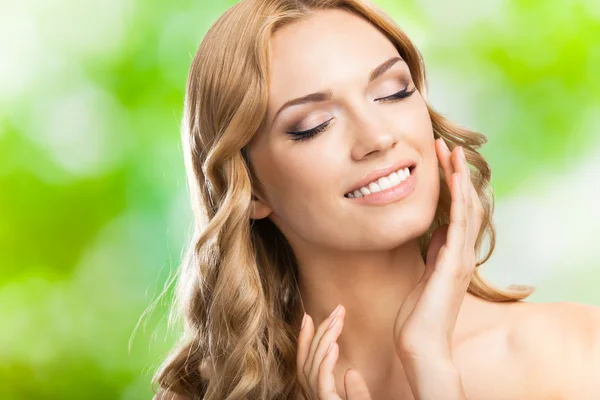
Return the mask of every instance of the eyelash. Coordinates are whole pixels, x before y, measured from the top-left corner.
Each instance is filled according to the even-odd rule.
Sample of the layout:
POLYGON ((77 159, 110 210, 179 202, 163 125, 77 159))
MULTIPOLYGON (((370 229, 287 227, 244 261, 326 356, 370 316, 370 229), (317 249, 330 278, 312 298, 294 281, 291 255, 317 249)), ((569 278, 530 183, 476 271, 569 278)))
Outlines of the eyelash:
MULTIPOLYGON (((292 140, 296 141, 300 141, 307 140, 326 129, 329 124, 331 119, 316 127, 309 130, 301 131, 296 131, 286 132, 292 136, 292 140)), ((409 97, 416 91, 416 87, 409 91, 407 91, 408 83, 403 90, 386 97, 379 99, 383 102, 392 102, 399 101, 405 98, 409 97)))

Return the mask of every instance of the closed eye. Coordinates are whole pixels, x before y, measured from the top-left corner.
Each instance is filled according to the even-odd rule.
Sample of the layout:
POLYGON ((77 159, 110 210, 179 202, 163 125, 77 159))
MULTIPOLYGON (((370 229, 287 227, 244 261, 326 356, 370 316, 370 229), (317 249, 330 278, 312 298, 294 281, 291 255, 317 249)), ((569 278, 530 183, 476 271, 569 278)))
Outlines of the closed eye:
POLYGON ((305 140, 319 133, 325 129, 333 118, 332 118, 314 128, 308 130, 302 131, 290 131, 286 133, 292 136, 292 140, 297 141, 305 140))
MULTIPOLYGON (((292 136, 292 140, 296 141, 300 141, 307 140, 311 138, 326 129, 330 123, 333 118, 317 126, 308 130, 302 131, 295 131, 285 132, 292 136)), ((389 96, 381 98, 375 99, 375 101, 384 102, 393 102, 398 101, 411 96, 416 90, 416 86, 409 91, 408 88, 408 82, 405 87, 400 91, 389 96)))
POLYGON ((408 92, 408 82, 405 87, 400 91, 389 96, 381 98, 374 100, 380 100, 384 102, 397 100, 409 97, 410 96, 416 91, 416 86, 408 92))

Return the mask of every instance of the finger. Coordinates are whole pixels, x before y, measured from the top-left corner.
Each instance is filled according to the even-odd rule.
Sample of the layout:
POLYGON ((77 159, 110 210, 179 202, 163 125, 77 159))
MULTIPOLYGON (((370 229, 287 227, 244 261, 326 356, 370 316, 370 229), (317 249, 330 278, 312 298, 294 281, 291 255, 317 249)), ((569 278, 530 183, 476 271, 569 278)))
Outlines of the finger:
POLYGON ((466 208, 461 191, 460 179, 456 173, 453 177, 453 183, 452 200, 447 242, 440 251, 436 263, 436 267, 425 288, 422 296, 429 299, 423 306, 427 310, 420 310, 426 315, 430 314, 441 316, 432 323, 441 327, 440 332, 448 332, 446 328, 454 326, 462 301, 470 280, 463 264, 463 248, 466 231, 466 208))
POLYGON ((306 318, 304 326, 300 331, 298 338, 297 349, 297 358, 296 362, 298 379, 301 386, 306 390, 308 387, 308 383, 303 370, 308 358, 310 348, 313 336, 314 328, 313 322, 311 316, 306 313, 306 318))
MULTIPOLYGON (((450 222, 448 230, 448 236, 446 244, 445 256, 455 260, 462 259, 468 226, 466 199, 462 191, 465 183, 461 183, 462 173, 458 172, 452 176, 453 181, 452 199, 450 213, 450 222)), ((454 262, 450 262, 446 268, 456 268, 458 263, 454 262)))
POLYGON ((359 371, 352 369, 348 369, 345 374, 344 380, 346 396, 346 400, 372 400, 366 383, 359 371))
POLYGON ((454 157, 455 169, 456 171, 460 172, 461 189, 461 193, 464 199, 465 204, 466 220, 467 225, 465 235, 463 246, 463 260, 465 260, 469 252, 473 252, 473 245, 470 243, 474 243, 473 237, 475 233, 474 228, 475 223, 474 206, 472 196, 472 185, 470 177, 470 170, 464 155, 464 149, 462 146, 458 146, 458 154, 454 157))
POLYGON ((447 184, 451 191, 452 179, 452 175, 455 171, 451 159, 452 154, 443 138, 436 139, 436 147, 437 155, 441 165, 444 172, 444 176, 447 184))
POLYGON ((465 260, 471 264, 466 267, 474 269, 474 247, 479 234, 483 217, 483 208, 479 197, 472 182, 470 169, 467 160, 461 157, 461 167, 460 172, 465 174, 462 180, 464 181, 463 192, 466 198, 467 214, 467 225, 468 225, 464 251, 465 251, 465 260))
POLYGON ((341 334, 343 326, 343 321, 345 314, 345 308, 342 305, 332 321, 333 325, 328 325, 326 330, 321 337, 314 353, 314 357, 312 363, 310 372, 308 376, 308 381, 311 385, 314 388, 318 387, 319 371, 319 367, 327 352, 329 345, 337 340, 338 336, 341 334))
POLYGON ((471 215, 470 222, 470 234, 467 238, 466 250, 474 251, 474 247, 480 232, 482 221, 483 223, 484 211, 482 203, 471 178, 471 173, 468 162, 465 159, 466 166, 469 176, 467 183, 468 188, 467 188, 465 193, 468 193, 469 203, 471 206, 469 210, 471 215))
MULTIPOLYGON (((466 203, 467 211, 467 228, 465 234, 465 238, 463 242, 463 251, 469 250, 471 246, 474 247, 474 243, 477 237, 478 229, 475 233, 473 227, 479 225, 473 219, 475 214, 472 199, 472 193, 474 189, 469 189, 472 185, 470 177, 470 170, 466 161, 461 155, 462 146, 455 146, 451 152, 442 137, 437 140, 437 148, 439 152, 440 161, 444 170, 444 173, 447 178, 447 182, 452 194, 452 174, 456 172, 461 172, 461 177, 460 184, 462 188, 462 193, 466 203), (473 244, 467 248, 469 242, 473 244)), ((452 201, 455 200, 453 195, 452 201)))
POLYGON ((317 392, 320 398, 325 398, 329 395, 336 394, 335 380, 333 372, 335 364, 337 361, 339 353, 339 345, 335 342, 331 342, 331 346, 324 358, 319 367, 317 392))
POLYGON ((304 366, 304 370, 307 377, 313 364, 314 357, 316 349, 319 343, 320 339, 326 330, 329 324, 339 312, 341 305, 338 305, 332 312, 329 317, 322 322, 317 329, 311 341, 310 348, 308 352, 308 356, 306 362, 304 366))
POLYGON ((425 270, 420 280, 428 280, 431 275, 435 269, 436 261, 439 255, 439 252, 446 242, 449 225, 445 224, 437 228, 432 235, 427 252, 425 270))
POLYGON ((452 200, 450 214, 450 223, 448 229, 447 238, 446 242, 440 251, 436 260, 436 265, 430 279, 432 282, 427 286, 436 287, 436 290, 440 292, 434 297, 442 301, 449 301, 453 296, 453 292, 462 290, 462 282, 466 274, 463 266, 464 244, 467 226, 464 199, 461 193, 461 187, 459 173, 457 172, 452 177, 453 181, 452 200))

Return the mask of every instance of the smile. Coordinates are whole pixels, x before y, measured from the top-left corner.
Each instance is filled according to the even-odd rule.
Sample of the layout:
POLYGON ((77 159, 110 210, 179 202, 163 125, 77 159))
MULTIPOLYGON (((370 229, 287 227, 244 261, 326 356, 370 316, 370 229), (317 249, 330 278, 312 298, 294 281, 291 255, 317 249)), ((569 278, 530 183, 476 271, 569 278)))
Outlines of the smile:
POLYGON ((409 178, 414 167, 405 167, 388 175, 375 180, 360 188, 345 194, 344 197, 349 198, 359 198, 366 197, 371 195, 397 186, 401 184, 409 178))

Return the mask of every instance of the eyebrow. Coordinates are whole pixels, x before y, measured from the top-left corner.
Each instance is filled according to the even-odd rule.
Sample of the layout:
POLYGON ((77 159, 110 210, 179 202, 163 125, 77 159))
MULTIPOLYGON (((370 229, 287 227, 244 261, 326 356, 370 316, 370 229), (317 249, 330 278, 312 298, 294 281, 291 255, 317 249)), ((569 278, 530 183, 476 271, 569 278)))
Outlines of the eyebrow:
MULTIPOLYGON (((273 121, 275 121, 278 115, 285 109, 292 106, 314 102, 319 102, 331 99, 332 95, 331 90, 325 90, 306 95, 295 99, 290 100, 283 104, 274 116, 273 121)), ((395 56, 382 63, 371 71, 369 75, 368 83, 370 83, 382 75, 396 63, 403 60, 401 57, 395 56)))

